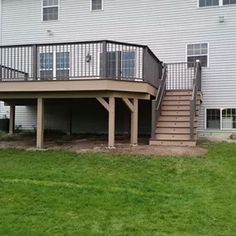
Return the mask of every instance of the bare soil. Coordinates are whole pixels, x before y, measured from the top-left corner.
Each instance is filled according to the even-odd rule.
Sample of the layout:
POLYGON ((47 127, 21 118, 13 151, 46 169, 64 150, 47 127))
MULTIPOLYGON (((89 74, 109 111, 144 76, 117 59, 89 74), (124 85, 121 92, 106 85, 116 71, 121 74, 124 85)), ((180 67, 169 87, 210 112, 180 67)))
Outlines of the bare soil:
MULTIPOLYGON (((106 136, 93 136, 89 135, 79 136, 60 136, 48 135, 45 140, 45 149, 58 150, 65 150, 80 153, 89 153, 87 152, 100 153, 124 154, 133 155, 170 156, 203 156, 207 154, 207 149, 199 146, 195 147, 191 147, 159 146, 152 146, 148 145, 148 138, 146 137, 139 139, 139 145, 134 147, 129 145, 129 139, 123 136, 117 137, 116 142, 116 148, 112 149, 107 149, 107 143, 106 136)), ((18 135, 11 136, 5 136, 0 138, 0 149, 5 148, 13 148, 31 150, 35 149, 35 135, 18 135)))

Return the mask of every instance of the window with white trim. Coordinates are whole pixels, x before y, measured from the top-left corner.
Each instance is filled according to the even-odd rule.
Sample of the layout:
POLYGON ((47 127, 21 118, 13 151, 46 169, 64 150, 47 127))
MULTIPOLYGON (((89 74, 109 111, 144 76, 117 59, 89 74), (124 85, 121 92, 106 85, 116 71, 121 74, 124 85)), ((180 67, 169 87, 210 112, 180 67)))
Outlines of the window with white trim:
POLYGON ((223 5, 236 4, 236 0, 223 0, 223 5))
POLYGON ((221 114, 220 109, 207 109, 206 120, 206 128, 209 129, 220 129, 220 119, 221 121, 220 116, 221 118, 220 112, 221 114))
POLYGON ((42 20, 45 21, 58 20, 59 16, 59 0, 43 0, 42 5, 42 20))
POLYGON ((129 51, 125 52, 126 51, 122 52, 122 64, 121 62, 122 70, 121 68, 122 73, 122 77, 127 78, 135 78, 136 64, 136 53, 133 51, 129 51))
POLYGON ((227 109, 222 109, 222 129, 235 129, 236 127, 236 109, 229 108, 227 109))
POLYGON ((217 6, 221 6, 225 5, 236 4, 236 0, 199 0, 198 2, 198 6, 201 7, 217 6))
POLYGON ((91 0, 91 11, 102 10, 103 8, 103 0, 91 0))
POLYGON ((70 65, 70 53, 68 52, 51 52, 47 53, 40 53, 40 78, 43 80, 52 80, 56 78, 58 80, 62 80, 69 79, 70 65))
MULTIPOLYGON (((106 73, 108 77, 115 78, 124 78, 129 79, 131 80, 136 78, 136 66, 137 60, 135 51, 122 51, 124 52, 118 51, 111 51, 106 53, 107 63, 106 73)), ((104 56, 103 52, 100 56, 101 57, 100 62, 102 62, 104 56)), ((102 74, 103 67, 100 64, 101 74, 102 74)))
POLYGON ((52 80, 53 78, 53 53, 40 53, 40 78, 43 80, 52 80))
POLYGON ((219 0, 199 0, 199 7, 215 6, 218 6, 219 4, 219 0))
POLYGON ((206 112, 206 128, 208 129, 229 130, 236 129, 236 108, 225 108, 221 109, 207 109, 206 112))
POLYGON ((194 64, 198 59, 201 63, 202 67, 207 67, 208 65, 208 56, 209 51, 208 47, 208 43, 203 43, 199 44, 188 44, 187 47, 187 62, 194 64))

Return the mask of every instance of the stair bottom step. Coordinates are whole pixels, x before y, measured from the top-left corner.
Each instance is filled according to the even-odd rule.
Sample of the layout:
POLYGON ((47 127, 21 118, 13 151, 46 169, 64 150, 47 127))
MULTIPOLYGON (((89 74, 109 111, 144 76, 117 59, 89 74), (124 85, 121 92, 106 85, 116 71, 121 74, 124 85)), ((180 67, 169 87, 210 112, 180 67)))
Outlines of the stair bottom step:
MULTIPOLYGON (((191 141, 190 136, 190 134, 179 134, 175 133, 171 134, 157 133, 155 139, 158 140, 162 140, 177 141, 191 141)), ((195 141, 197 139, 197 135, 195 133, 194 138, 195 141)))
POLYGON ((175 146, 192 147, 196 146, 196 141, 191 141, 175 140, 169 141, 171 140, 150 140, 149 144, 151 145, 162 146, 175 146))

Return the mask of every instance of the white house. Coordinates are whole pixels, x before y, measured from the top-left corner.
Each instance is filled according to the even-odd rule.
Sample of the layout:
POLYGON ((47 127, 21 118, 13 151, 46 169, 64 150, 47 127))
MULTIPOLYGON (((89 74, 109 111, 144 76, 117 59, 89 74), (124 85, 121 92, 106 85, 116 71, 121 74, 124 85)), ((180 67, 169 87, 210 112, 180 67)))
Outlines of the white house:
MULTIPOLYGON (((220 134, 229 135, 236 130, 236 0, 141 0, 137 1, 131 0, 43 0, 0 0, 1 17, 0 19, 1 31, 0 43, 2 46, 44 44, 93 41, 110 40, 148 46, 158 59, 164 63, 193 62, 200 59, 202 67, 201 82, 202 102, 200 108, 198 127, 198 134, 203 135, 220 134)), ((106 128, 106 123, 103 119, 105 115, 98 112, 97 108, 92 105, 90 111, 84 116, 75 108, 73 114, 73 132, 89 133, 93 131, 102 133, 106 128), (98 116, 96 122, 86 122, 94 116, 98 116)), ((66 104, 54 104, 45 108, 45 124, 46 128, 63 129, 66 133, 71 125, 67 118, 72 115, 68 110, 60 108, 66 104)), ((36 104, 21 104, 16 109, 16 125, 26 129, 31 129, 36 126, 36 104)), ((129 65, 125 73, 142 73, 137 67, 143 61, 137 58, 137 54, 132 54, 132 49, 128 48, 129 54, 122 53, 121 57, 136 64, 135 72, 130 72, 130 64, 121 64, 122 68, 129 65)), ((49 55, 45 54, 40 56, 41 63, 51 63, 46 61, 54 61, 51 77, 58 77, 57 54, 49 55)), ((146 123, 150 116, 149 106, 140 108, 145 110, 141 115, 139 132, 147 133, 150 127, 146 123)), ((71 71, 76 69, 69 61, 74 60, 75 67, 80 64, 81 57, 70 59, 74 49, 68 49, 68 56, 63 49, 61 56, 64 64, 67 59, 71 71)), ((80 52, 88 56, 86 60, 92 60, 94 64, 100 63, 100 56, 95 59, 90 59, 91 49, 80 52)), ((124 119, 122 124, 118 124, 118 132, 126 126, 126 118, 122 118, 122 108, 118 115, 119 119, 124 119)), ((2 104, 0 110, 2 118, 8 110, 2 104)), ((80 110, 89 105, 89 101, 79 103, 80 110)), ((42 52, 47 53, 51 51, 45 46, 42 52)), ((40 69, 39 73, 49 73, 40 69)), ((67 73, 65 66, 62 73, 67 73)), ((16 51, 16 56, 20 58, 16 51)))

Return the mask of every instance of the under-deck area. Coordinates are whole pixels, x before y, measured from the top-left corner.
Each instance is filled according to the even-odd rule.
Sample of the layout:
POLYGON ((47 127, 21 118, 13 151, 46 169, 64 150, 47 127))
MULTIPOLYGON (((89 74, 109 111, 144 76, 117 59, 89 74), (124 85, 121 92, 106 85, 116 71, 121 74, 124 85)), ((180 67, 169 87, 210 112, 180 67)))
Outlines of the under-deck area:
POLYGON ((115 147, 115 134, 127 133, 130 137, 130 145, 138 145, 138 133, 139 127, 146 130, 150 135, 150 121, 151 117, 150 102, 151 98, 155 96, 156 92, 156 88, 144 82, 106 80, 78 80, 76 81, 50 81, 4 82, 2 83, 0 95, 1 100, 10 106, 10 125, 9 132, 13 135, 15 128, 15 112, 17 106, 29 106, 36 110, 35 128, 37 132, 36 143, 37 148, 44 148, 44 130, 47 125, 46 117, 51 123, 55 120, 54 129, 63 130, 67 133, 71 134, 81 131, 91 133, 104 133, 108 135, 108 147, 115 147), (63 117, 57 117, 58 112, 54 109, 56 108, 66 115, 63 117), (138 122, 140 116, 142 121, 138 122))

